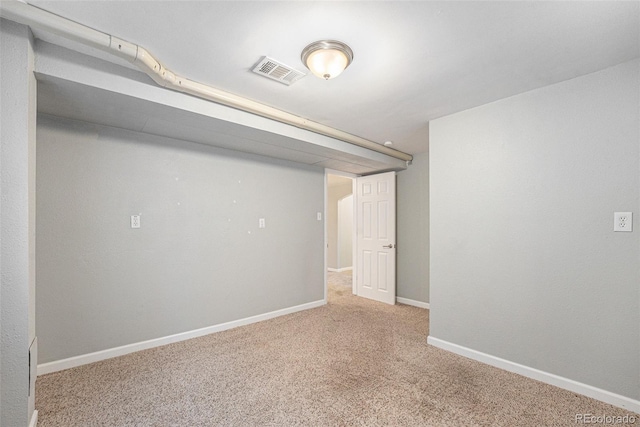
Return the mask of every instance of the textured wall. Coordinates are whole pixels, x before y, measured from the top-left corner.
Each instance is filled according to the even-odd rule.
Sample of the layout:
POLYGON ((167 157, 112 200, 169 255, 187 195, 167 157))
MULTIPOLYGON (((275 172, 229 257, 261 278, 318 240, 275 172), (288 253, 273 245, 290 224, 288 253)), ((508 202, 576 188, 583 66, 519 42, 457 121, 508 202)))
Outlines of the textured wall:
POLYGON ((353 242, 354 238, 353 225, 354 218, 353 214, 354 206, 354 199, 352 194, 344 197, 338 201, 338 268, 348 268, 353 267, 353 242))
POLYGON ((37 192, 38 200, 37 223, 37 326, 42 363, 214 325, 322 299, 324 294, 323 249, 323 223, 315 215, 323 211, 324 173, 322 169, 106 127, 40 116, 38 123, 37 192), (130 229, 131 214, 141 214, 141 229, 130 229), (258 229, 258 218, 266 218, 266 229, 258 229))
POLYGON ((334 176, 333 181, 335 185, 327 187, 327 246, 327 267, 337 269, 341 267, 338 259, 338 201, 348 195, 352 193, 352 180, 349 178, 334 176), (341 180, 345 181, 340 184, 341 180))
POLYGON ((638 60, 432 121, 430 125, 431 258, 431 303, 430 336, 635 399, 640 398, 640 268, 639 141, 640 69, 638 60), (613 211, 634 211, 634 233, 613 233, 613 211))
POLYGON ((26 426, 33 412, 33 395, 28 399, 28 349, 34 333, 33 323, 33 287, 35 283, 30 268, 34 232, 31 227, 34 198, 32 181, 35 163, 32 158, 35 145, 35 79, 33 73, 33 52, 31 35, 28 27, 1 19, 0 30, 0 89, 1 131, 0 168, 0 270, 1 274, 0 293, 0 426, 26 426))
POLYGON ((399 172, 397 177, 397 296, 427 303, 429 303, 429 153, 420 153, 415 155, 411 165, 407 170, 399 172))

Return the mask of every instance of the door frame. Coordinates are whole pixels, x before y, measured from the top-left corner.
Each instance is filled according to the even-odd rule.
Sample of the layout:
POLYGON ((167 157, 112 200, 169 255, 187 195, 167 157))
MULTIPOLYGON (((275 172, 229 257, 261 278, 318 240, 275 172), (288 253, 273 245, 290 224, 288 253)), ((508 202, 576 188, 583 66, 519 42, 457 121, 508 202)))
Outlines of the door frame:
MULTIPOLYGON (((328 222, 327 218, 328 206, 328 175, 332 175, 344 177, 352 179, 352 189, 354 208, 352 240, 352 246, 353 268, 352 273, 355 278, 355 264, 356 248, 355 244, 356 224, 355 206, 356 200, 355 193, 356 186, 355 179, 361 175, 358 175, 346 172, 325 168, 324 181, 324 210, 323 214, 324 236, 324 302, 327 303, 328 299, 328 222)), ((355 280, 352 280, 352 292, 355 296, 357 292, 355 285, 355 280)))

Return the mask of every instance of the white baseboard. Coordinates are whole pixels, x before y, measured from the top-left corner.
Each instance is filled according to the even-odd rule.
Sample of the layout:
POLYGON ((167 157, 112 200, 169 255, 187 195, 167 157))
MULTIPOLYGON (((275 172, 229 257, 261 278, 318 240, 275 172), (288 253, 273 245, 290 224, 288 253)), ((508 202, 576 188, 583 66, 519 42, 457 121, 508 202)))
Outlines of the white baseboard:
POLYGON ((548 384, 593 398, 612 405, 632 411, 636 413, 640 413, 640 401, 569 379, 510 361, 503 359, 455 344, 431 336, 427 336, 427 343, 434 346, 471 359, 548 384))
POLYGON ((396 297, 396 302, 399 303, 403 304, 417 307, 422 308, 429 309, 430 307, 429 303, 419 301, 401 297, 396 297))
POLYGON ((32 414, 31 421, 30 419, 29 427, 35 427, 37 426, 38 416, 38 411, 36 410, 34 410, 32 414))
POLYGON ((343 268, 338 268, 340 269, 332 268, 328 268, 328 271, 333 272, 338 272, 350 271, 354 268, 352 267, 345 267, 343 268))
POLYGON ((267 313, 211 326, 168 336, 122 346, 51 362, 44 363, 38 365, 37 370, 38 375, 42 375, 91 363, 143 350, 186 340, 262 321, 297 312, 322 306, 327 302, 323 300, 312 302, 267 313))

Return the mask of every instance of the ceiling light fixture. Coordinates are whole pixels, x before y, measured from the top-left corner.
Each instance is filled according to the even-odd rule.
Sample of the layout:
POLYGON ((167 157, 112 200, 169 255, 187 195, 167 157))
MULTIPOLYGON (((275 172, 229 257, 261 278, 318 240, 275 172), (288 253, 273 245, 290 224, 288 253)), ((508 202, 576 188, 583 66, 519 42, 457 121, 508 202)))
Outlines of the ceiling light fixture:
POLYGON ((353 59, 353 52, 350 47, 340 41, 332 40, 322 40, 310 44, 303 49, 301 57, 303 63, 312 73, 321 78, 328 80, 336 77, 344 71, 349 66, 353 59))

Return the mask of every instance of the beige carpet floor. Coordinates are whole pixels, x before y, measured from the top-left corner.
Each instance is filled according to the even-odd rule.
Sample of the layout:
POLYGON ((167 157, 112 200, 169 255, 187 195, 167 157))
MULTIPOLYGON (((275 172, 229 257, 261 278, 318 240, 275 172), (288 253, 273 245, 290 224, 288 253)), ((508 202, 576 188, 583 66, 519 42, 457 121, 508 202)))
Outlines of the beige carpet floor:
POLYGON ((574 426, 576 413, 625 416, 627 411, 449 353, 425 344, 429 326, 427 310, 402 305, 390 306, 352 296, 349 275, 331 274, 333 283, 329 291, 329 304, 322 307, 211 335, 42 376, 37 379, 36 407, 39 411, 38 426, 431 426, 574 426))

